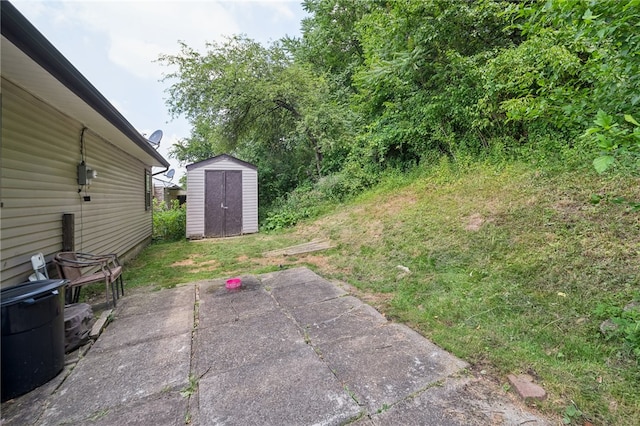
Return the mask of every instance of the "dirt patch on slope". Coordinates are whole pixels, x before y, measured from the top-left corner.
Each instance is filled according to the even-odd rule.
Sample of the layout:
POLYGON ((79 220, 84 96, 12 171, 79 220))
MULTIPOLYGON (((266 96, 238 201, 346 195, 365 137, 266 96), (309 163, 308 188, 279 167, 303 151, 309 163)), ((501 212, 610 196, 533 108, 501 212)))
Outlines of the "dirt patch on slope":
POLYGON ((212 270, 218 265, 218 261, 214 259, 201 262, 198 262, 198 258, 203 257, 199 255, 191 255, 186 259, 172 263, 170 267, 194 267, 189 271, 192 273, 202 272, 212 270))

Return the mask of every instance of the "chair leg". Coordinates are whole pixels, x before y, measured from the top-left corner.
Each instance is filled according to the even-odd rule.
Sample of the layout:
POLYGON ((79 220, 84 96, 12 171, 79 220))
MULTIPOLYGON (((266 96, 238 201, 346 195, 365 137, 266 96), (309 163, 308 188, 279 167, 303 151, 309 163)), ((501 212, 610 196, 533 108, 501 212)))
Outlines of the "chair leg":
POLYGON ((112 297, 113 307, 115 308, 117 304, 117 282, 115 281, 111 281, 112 297))

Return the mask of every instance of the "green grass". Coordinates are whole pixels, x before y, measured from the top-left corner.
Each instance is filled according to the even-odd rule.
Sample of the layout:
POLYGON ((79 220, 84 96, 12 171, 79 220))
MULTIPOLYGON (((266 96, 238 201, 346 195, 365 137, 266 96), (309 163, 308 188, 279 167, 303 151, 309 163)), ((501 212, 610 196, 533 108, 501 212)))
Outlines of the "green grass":
POLYGON ((248 273, 257 274, 279 269, 279 265, 272 262, 255 262, 262 257, 262 252, 269 250, 275 242, 286 245, 300 242, 288 235, 276 235, 266 236, 259 234, 245 236, 241 238, 232 238, 216 240, 166 242, 153 244, 144 250, 135 260, 128 264, 125 279, 130 287, 151 286, 171 288, 178 284, 219 277, 226 277, 248 273))
POLYGON ((418 169, 407 175, 389 175, 377 188, 315 220, 305 222, 288 231, 215 241, 165 243, 152 245, 126 267, 125 280, 129 286, 171 287, 183 282, 245 274, 256 274, 296 265, 307 265, 326 277, 347 281, 389 318, 411 325, 438 345, 503 381, 508 373, 529 373, 548 391, 549 399, 537 405, 545 412, 562 417, 570 407, 573 423, 640 425, 640 370, 637 359, 616 339, 605 340, 599 331, 601 306, 621 307, 639 297, 640 257, 640 213, 631 211, 626 204, 609 201, 621 197, 640 200, 640 180, 627 177, 601 177, 589 170, 537 170, 523 163, 498 166, 470 162, 463 168, 443 162, 428 169, 418 169), (289 258, 263 258, 263 252, 319 237, 329 237, 338 246, 332 250, 289 258), (409 275, 398 269, 398 264, 410 269, 409 275))

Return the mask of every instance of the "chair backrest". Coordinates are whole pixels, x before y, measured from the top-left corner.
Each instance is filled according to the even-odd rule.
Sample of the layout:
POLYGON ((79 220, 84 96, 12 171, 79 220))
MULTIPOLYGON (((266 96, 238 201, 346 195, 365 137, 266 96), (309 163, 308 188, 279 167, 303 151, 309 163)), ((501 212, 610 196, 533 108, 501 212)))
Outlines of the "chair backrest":
POLYGON ((56 265, 60 274, 62 278, 72 281, 81 277, 82 275, 82 269, 76 265, 75 265, 64 260, 76 261, 77 259, 75 252, 59 252, 55 257, 56 265))
POLYGON ((31 262, 34 273, 29 276, 29 281, 33 281, 49 279, 47 268, 46 261, 42 253, 37 253, 31 257, 31 262))

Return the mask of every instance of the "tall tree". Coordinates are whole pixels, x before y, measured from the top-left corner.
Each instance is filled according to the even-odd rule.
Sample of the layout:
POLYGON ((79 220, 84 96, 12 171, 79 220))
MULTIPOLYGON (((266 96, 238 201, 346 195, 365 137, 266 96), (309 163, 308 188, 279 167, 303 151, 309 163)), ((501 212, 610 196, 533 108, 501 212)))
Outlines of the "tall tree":
POLYGON ((369 124, 365 142, 374 158, 379 161, 406 162, 416 161, 434 151, 451 154, 461 148, 476 149, 488 139, 477 124, 480 115, 476 104, 481 95, 481 68, 498 49, 511 46, 519 41, 517 30, 505 31, 511 15, 504 13, 508 1, 494 0, 467 1, 463 0, 423 0, 403 2, 390 1, 363 16, 355 26, 363 49, 364 61, 353 76, 358 93, 356 100, 359 109, 368 119, 369 124))
MULTIPOLYGON (((586 136, 593 138, 604 155, 597 158, 594 165, 600 173, 612 165, 616 157, 638 171, 640 166, 640 105, 640 0, 550 0, 520 7, 520 13, 528 19, 523 28, 531 45, 539 44, 538 55, 551 51, 560 53, 557 58, 571 58, 567 60, 552 59, 549 64, 569 64, 569 67, 539 67, 528 74, 535 76, 536 84, 503 106, 517 119, 524 120, 528 118, 526 110, 515 108, 525 98, 533 99, 534 111, 549 111, 547 122, 554 122, 552 115, 564 117, 563 127, 573 128, 575 133, 582 133, 590 123, 596 124, 587 130, 586 136)), ((528 63, 536 63, 535 59, 530 59, 528 63)))
POLYGON ((297 54, 297 59, 312 65, 313 69, 320 73, 325 73, 332 76, 338 86, 346 88, 351 86, 353 73, 363 60, 363 53, 361 43, 356 30, 356 26, 359 20, 366 14, 377 7, 377 2, 373 0, 303 0, 303 8, 309 13, 309 17, 303 19, 301 25, 303 34, 297 54))
POLYGON ((271 200, 312 175, 321 176, 324 151, 332 142, 332 126, 326 122, 332 117, 320 113, 327 91, 326 81, 312 73, 308 66, 294 62, 290 53, 280 42, 267 47, 243 36, 234 36, 221 43, 209 43, 205 53, 201 53, 182 43, 179 55, 162 55, 160 61, 174 70, 164 79, 171 82, 167 103, 173 116, 184 114, 193 127, 191 136, 177 144, 171 154, 183 162, 196 161, 223 152, 239 155, 265 166, 263 170, 273 170, 274 174, 286 174, 292 178, 279 179, 280 183, 273 194, 263 194, 271 200), (277 170, 272 166, 276 163, 286 168, 277 170))

